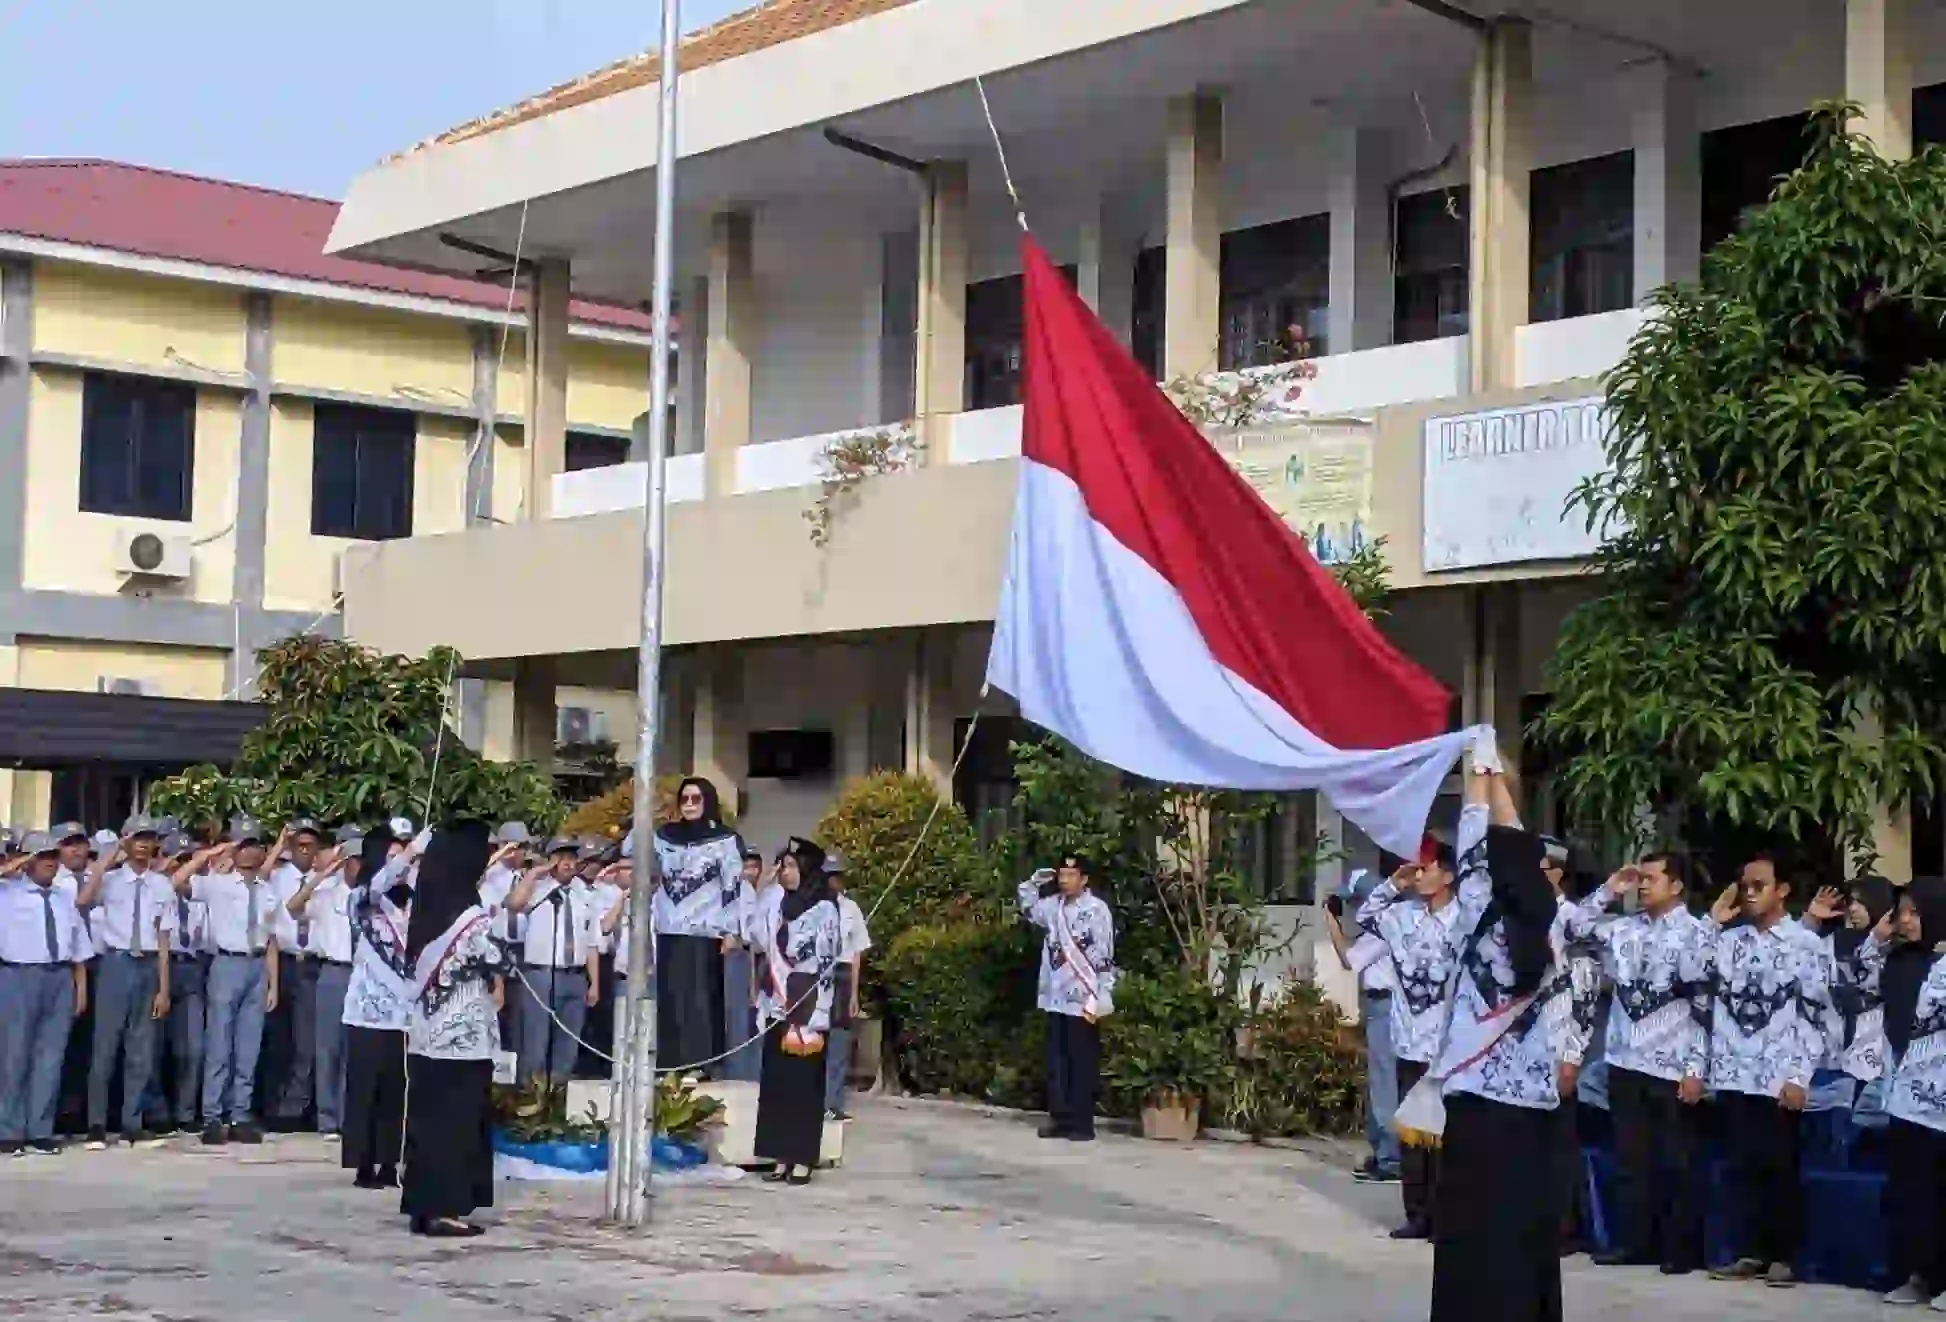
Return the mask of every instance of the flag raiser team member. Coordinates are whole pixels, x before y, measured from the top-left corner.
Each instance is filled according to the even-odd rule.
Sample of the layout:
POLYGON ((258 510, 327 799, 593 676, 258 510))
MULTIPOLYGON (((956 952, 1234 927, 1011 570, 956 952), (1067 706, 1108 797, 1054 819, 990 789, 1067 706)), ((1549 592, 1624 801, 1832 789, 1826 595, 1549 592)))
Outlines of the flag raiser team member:
POLYGON ((0 1155, 13 1155, 29 1148, 42 1154, 60 1151, 53 1125, 69 1031, 87 1001, 86 963, 92 946, 71 894, 56 885, 61 844, 51 834, 35 832, 24 838, 20 854, 0 870, 0 1155))
POLYGON ((349 910, 353 934, 353 966, 341 1013, 346 1035, 346 1078, 341 1166, 355 1172, 354 1184, 361 1188, 397 1188, 404 1119, 406 1031, 413 970, 406 954, 416 862, 426 836, 409 843, 399 841, 383 826, 365 836, 349 910))
POLYGON ((1112 1012, 1115 980, 1113 916, 1105 902, 1091 890, 1088 859, 1078 854, 1064 856, 1055 869, 1041 869, 1018 887, 1017 899, 1024 919, 1044 931, 1036 1003, 1048 1017, 1048 1120, 1040 1136, 1090 1142, 1095 1137, 1095 1100, 1099 1090, 1100 1019, 1112 1012))

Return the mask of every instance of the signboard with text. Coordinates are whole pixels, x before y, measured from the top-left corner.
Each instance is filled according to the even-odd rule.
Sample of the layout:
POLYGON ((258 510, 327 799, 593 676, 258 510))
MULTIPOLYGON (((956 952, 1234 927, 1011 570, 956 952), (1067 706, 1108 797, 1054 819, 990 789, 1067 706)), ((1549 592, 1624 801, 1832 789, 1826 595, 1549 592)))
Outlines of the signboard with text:
POLYGON ((1364 546, 1370 534, 1374 445, 1363 428, 1306 425, 1245 430, 1229 433, 1216 442, 1223 457, 1286 523, 1305 539, 1320 562, 1329 565, 1343 563, 1364 546))
POLYGON ((1603 398, 1591 397, 1429 419, 1424 430, 1423 568, 1430 572, 1587 557, 1597 549, 1601 538, 1589 530, 1584 511, 1566 509, 1571 493, 1584 480, 1608 470, 1606 439, 1610 424, 1603 398))

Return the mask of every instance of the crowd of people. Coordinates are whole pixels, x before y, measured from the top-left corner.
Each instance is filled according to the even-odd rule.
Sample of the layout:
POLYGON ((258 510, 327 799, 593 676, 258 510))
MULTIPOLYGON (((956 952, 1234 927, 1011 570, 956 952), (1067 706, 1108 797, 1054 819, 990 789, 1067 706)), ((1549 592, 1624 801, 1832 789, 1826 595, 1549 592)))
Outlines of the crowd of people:
MULTIPOLYGON (((1589 1249, 1596 1264, 1684 1274, 1704 1268, 1707 1146, 1720 1137, 1727 1168, 1733 1255, 1709 1266, 1712 1277, 1791 1287, 1806 1228, 1800 1161, 1807 1113, 1842 1111, 1848 1124, 1881 1134, 1888 1174, 1887 1201, 1901 1232, 1887 1245, 1896 1282, 1887 1303, 1946 1305, 1941 1209, 1946 1160, 1946 960, 1946 883, 1924 879, 1898 889, 1873 876, 1811 890, 1759 854, 1707 906, 1691 903, 1697 872, 1682 853, 1651 853, 1594 886, 1576 886, 1561 841, 1535 836, 1546 923, 1534 923, 1539 982, 1499 1031, 1479 1036, 1459 1063, 1480 1073, 1480 1091, 1551 1116, 1522 1143, 1523 1171, 1549 1178, 1503 1183, 1483 1200, 1452 1193, 1456 1164, 1473 1161, 1453 1135, 1456 1049, 1464 1003, 1507 950, 1481 949, 1481 924, 1507 909, 1472 791, 1455 843, 1428 836, 1418 856, 1374 886, 1362 878, 1328 904, 1327 928, 1345 966, 1358 975, 1368 1052, 1372 1152, 1359 1178, 1400 1184, 1404 1219, 1393 1236, 1449 1245, 1529 1190, 1543 1190, 1544 1206, 1527 1208, 1529 1227, 1544 1226, 1548 1257, 1589 1249), (1613 1143, 1615 1178, 1606 1245, 1594 1245, 1583 1141, 1613 1143), (1448 1096, 1448 1126, 1440 1143, 1417 1142, 1400 1108, 1430 1074, 1448 1096)), ((1558 1268, 1541 1297, 1558 1301, 1558 1268)), ((1516 1306, 1514 1317, 1559 1315, 1516 1306)))

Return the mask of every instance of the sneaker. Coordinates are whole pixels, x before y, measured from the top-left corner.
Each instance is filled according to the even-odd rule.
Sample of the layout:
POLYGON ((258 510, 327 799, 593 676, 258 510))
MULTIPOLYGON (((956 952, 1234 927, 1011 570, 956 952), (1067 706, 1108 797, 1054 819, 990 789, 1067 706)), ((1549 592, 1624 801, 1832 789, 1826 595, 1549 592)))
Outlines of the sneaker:
POLYGON ((1883 1296, 1882 1303, 1894 1306, 1914 1306, 1928 1303, 1930 1293, 1924 1279, 1915 1275, 1910 1278, 1903 1284, 1883 1296))
POLYGON ((1058 1139, 1064 1137, 1066 1131, 1058 1125, 1051 1122, 1041 1126, 1038 1131, 1038 1136, 1043 1139, 1058 1139))
POLYGON ((227 1144, 229 1140, 229 1133, 227 1127, 219 1121, 212 1121, 203 1128, 201 1135, 201 1142, 207 1146, 222 1146, 227 1144))
POLYGON ((1388 1185, 1401 1183, 1402 1176, 1399 1170, 1391 1167, 1369 1166, 1360 1168, 1353 1173, 1354 1180, 1361 1183, 1388 1185))
POLYGON ((1766 1285, 1773 1288, 1793 1288, 1798 1282, 1791 1264, 1783 1262, 1776 1262, 1769 1265, 1763 1279, 1766 1285))
POLYGON ((1746 1281, 1755 1280, 1765 1275, 1765 1264, 1756 1259, 1742 1256, 1730 1264, 1710 1269, 1709 1275, 1713 1279, 1729 1281, 1746 1281))
POLYGON ((260 1127, 250 1121, 243 1121, 230 1126, 230 1139, 236 1143, 248 1145, 261 1145, 264 1141, 264 1132, 260 1127))
POLYGON ((829 1118, 839 1122, 847 1122, 852 1119, 851 1115, 841 1107, 829 1113, 829 1118))
POLYGON ((1405 1241, 1418 1240, 1423 1241, 1431 1238, 1430 1234, 1426 1229, 1411 1225, 1403 1225, 1389 1232, 1389 1239, 1405 1241))
POLYGON ((174 1122, 169 1120, 150 1121, 146 1126, 146 1130, 152 1138, 163 1139, 174 1137, 178 1133, 178 1128, 174 1122))
POLYGON ((1092 1129, 1087 1131, 1076 1131, 1065 1134, 1067 1140, 1073 1142, 1092 1142, 1096 1140, 1096 1133, 1092 1129))
POLYGON ((1932 1299, 1930 1305, 1933 1311, 1946 1312, 1946 1293, 1941 1294, 1932 1299))
POLYGON ((151 1148, 162 1145, 167 1140, 167 1135, 157 1133, 144 1128, 138 1128, 124 1135, 123 1139, 129 1146, 151 1148))
POLYGON ((63 1145, 60 1140, 53 1138, 32 1140, 28 1148, 29 1153, 35 1155, 58 1155, 63 1149, 63 1145))
POLYGON ((85 1143, 86 1150, 97 1151, 105 1150, 109 1144, 108 1138, 104 1127, 94 1126, 88 1130, 85 1143))
POLYGON ((340 1131, 333 1129, 321 1131, 320 1137, 326 1142, 329 1143, 341 1142, 341 1136, 340 1131))
POLYGON ((0 1157, 11 1157, 21 1155, 25 1148, 24 1140, 5 1140, 0 1142, 0 1157))

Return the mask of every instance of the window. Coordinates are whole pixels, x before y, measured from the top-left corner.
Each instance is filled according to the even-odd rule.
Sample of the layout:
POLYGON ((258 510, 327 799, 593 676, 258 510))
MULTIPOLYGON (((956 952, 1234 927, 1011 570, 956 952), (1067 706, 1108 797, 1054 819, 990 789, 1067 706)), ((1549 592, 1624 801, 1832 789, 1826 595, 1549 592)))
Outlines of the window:
MULTIPOLYGON (((1021 276, 1008 276, 967 286, 965 383, 967 407, 972 410, 1010 406, 1021 402, 1024 337, 1024 284, 1021 276)), ((1072 286, 1076 279, 1076 267, 1064 266, 1060 271, 1072 286)))
POLYGON ((627 462, 631 441, 627 438, 598 433, 572 430, 566 433, 565 470, 571 472, 614 466, 627 462))
POLYGON ((1767 203, 1781 177, 1799 168, 1810 145, 1808 115, 1797 114, 1705 133, 1701 141, 1702 195, 1702 244, 1705 253, 1736 232, 1747 209, 1767 203))
POLYGON ((84 378, 79 508, 84 512, 185 522, 191 518, 196 392, 189 384, 90 372, 84 378))
POLYGON ((1530 228, 1531 248, 1530 321, 1543 322, 1619 310, 1634 302, 1633 241, 1634 163, 1631 151, 1534 171, 1531 176, 1530 228))
POLYGON ((1166 316, 1166 249, 1161 246, 1142 250, 1136 258, 1132 280, 1131 348, 1134 357, 1147 369, 1151 376, 1160 379, 1163 365, 1163 329, 1166 316))
POLYGON ((1395 309, 1396 343, 1408 343, 1464 334, 1468 331, 1469 189, 1447 188, 1400 198, 1396 213, 1395 309))
POLYGON ((319 403, 315 409, 313 472, 312 530, 313 534, 374 541, 411 536, 416 419, 412 413, 364 407, 319 403))
POLYGON ((1327 214, 1269 224, 1222 235, 1220 265, 1220 330, 1219 370, 1230 371, 1287 361, 1293 350, 1289 333, 1293 327, 1300 331, 1310 355, 1325 354, 1329 299, 1330 227, 1327 214))
POLYGON ((1946 143, 1946 83, 1916 88, 1913 93, 1911 129, 1915 151, 1926 146, 1946 143))

